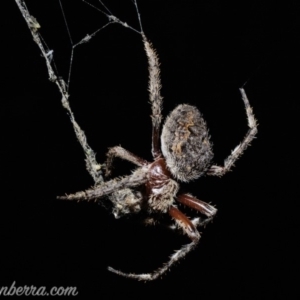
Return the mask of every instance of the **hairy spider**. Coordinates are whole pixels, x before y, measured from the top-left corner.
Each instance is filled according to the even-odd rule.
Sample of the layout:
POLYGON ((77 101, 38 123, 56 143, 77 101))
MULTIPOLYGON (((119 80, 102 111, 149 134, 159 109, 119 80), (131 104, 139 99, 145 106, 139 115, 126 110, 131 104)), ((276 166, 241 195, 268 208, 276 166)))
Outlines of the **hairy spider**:
POLYGON ((215 207, 188 194, 178 193, 179 185, 177 181, 188 182, 196 179, 206 174, 211 175, 221 176, 228 172, 236 161, 253 139, 257 132, 257 125, 244 89, 240 89, 242 99, 246 108, 249 130, 244 139, 232 152, 225 161, 223 166, 212 165, 213 154, 207 127, 201 114, 196 107, 186 104, 178 105, 167 118, 160 133, 162 118, 161 110, 162 106, 159 61, 155 51, 142 31, 141 32, 149 66, 149 90, 152 109, 152 149, 153 161, 149 162, 133 154, 119 146, 111 148, 107 153, 106 170, 106 175, 110 175, 113 159, 117 157, 130 161, 139 167, 131 175, 107 181, 87 190, 64 196, 58 197, 59 199, 76 200, 96 200, 107 195, 114 205, 113 212, 116 218, 126 214, 137 213, 144 209, 149 215, 147 223, 153 223, 155 214, 168 214, 190 239, 191 243, 187 244, 173 254, 165 265, 152 273, 142 274, 127 274, 109 267, 110 271, 126 277, 142 280, 154 280, 170 268, 174 263, 182 258, 197 245, 200 235, 196 226, 204 226, 213 218, 217 211, 215 207), (191 220, 177 208, 176 203, 180 203, 200 212, 207 217, 201 221, 199 217, 191 220), (145 188, 139 190, 141 186, 145 188))
MULTIPOLYGON (((98 200, 106 195, 113 205, 113 213, 116 218, 126 214, 137 213, 143 210, 150 216, 144 221, 148 224, 155 224, 157 215, 162 214, 170 215, 176 225, 169 228, 180 228, 191 239, 191 243, 187 244, 173 254, 165 265, 152 273, 144 274, 127 274, 109 267, 110 271, 123 276, 143 280, 154 280, 164 273, 176 262, 182 258, 198 244, 200 236, 196 226, 204 226, 212 220, 217 211, 215 207, 188 194, 180 193, 178 181, 187 182, 194 180, 206 174, 210 175, 221 176, 228 172, 242 153, 249 145, 257 133, 257 124, 245 92, 243 88, 239 89, 246 109, 249 129, 243 141, 232 152, 225 161, 223 166, 212 165, 213 154, 205 121, 196 107, 185 104, 176 107, 167 118, 160 134, 162 118, 161 110, 162 104, 159 62, 155 51, 143 32, 140 15, 136 0, 133 0, 139 21, 140 32, 110 13, 107 7, 100 1, 106 11, 100 10, 110 21, 102 29, 113 22, 128 28, 141 35, 148 61, 149 69, 149 89, 152 112, 152 148, 153 162, 149 162, 131 153, 119 146, 111 148, 107 153, 106 176, 110 175, 113 159, 117 157, 127 160, 139 167, 130 175, 104 182, 102 176, 102 166, 95 160, 95 154, 88 144, 84 133, 76 121, 68 100, 69 96, 67 85, 62 78, 58 77, 51 64, 53 53, 45 44, 39 32, 40 25, 37 21, 29 12, 24 0, 15 0, 30 30, 34 40, 38 46, 45 60, 50 80, 56 83, 62 98, 62 105, 68 111, 73 128, 77 138, 86 155, 87 170, 93 178, 96 185, 88 190, 64 196, 58 197, 59 199, 76 200, 98 200), (197 218, 191 220, 187 217, 175 206, 177 202, 201 212, 205 217, 204 221, 197 218)), ((74 47, 86 42, 102 28, 88 35, 78 43, 72 46, 71 63, 74 47)))

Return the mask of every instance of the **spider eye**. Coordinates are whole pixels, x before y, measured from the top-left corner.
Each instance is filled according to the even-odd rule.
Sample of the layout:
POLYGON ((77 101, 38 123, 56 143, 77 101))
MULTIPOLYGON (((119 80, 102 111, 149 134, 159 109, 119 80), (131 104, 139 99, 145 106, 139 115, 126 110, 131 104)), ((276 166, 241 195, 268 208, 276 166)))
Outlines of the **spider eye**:
POLYGON ((197 108, 189 105, 184 104, 176 107, 167 118, 162 130, 161 141, 162 152, 166 160, 166 163, 173 176, 178 179, 186 182, 197 178, 204 174, 210 164, 213 155, 208 132, 205 122, 197 108))

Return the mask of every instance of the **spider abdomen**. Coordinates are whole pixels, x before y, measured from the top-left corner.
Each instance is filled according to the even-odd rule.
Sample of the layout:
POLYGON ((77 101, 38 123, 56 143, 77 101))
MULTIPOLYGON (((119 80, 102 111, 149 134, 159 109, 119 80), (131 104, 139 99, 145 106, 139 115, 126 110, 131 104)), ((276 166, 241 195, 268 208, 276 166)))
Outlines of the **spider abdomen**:
POLYGON ((186 104, 184 104, 176 107, 167 118, 162 130, 161 141, 162 152, 166 160, 166 163, 173 176, 178 179, 186 182, 197 178, 204 174, 210 165, 213 154, 209 138, 208 130, 205 122, 197 108, 186 104))

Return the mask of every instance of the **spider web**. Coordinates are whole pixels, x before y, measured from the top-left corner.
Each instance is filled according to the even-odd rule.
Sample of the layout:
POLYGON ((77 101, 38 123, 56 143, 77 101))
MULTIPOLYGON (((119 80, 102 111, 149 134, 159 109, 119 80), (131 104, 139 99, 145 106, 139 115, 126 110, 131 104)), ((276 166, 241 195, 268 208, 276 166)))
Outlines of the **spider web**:
POLYGON ((102 0, 88 0, 69 1, 59 0, 49 3, 43 2, 44 10, 39 7, 34 7, 30 1, 19 0, 15 0, 26 22, 35 42, 38 46, 43 57, 48 71, 49 80, 57 85, 61 98, 62 105, 67 111, 75 133, 78 140, 85 154, 86 168, 96 184, 103 182, 102 171, 103 165, 97 162, 95 153, 88 143, 86 136, 84 132, 76 120, 71 106, 74 88, 72 79, 78 75, 77 63, 80 57, 86 57, 95 50, 89 46, 101 35, 105 34, 105 30, 113 25, 119 25, 138 35, 142 35, 142 26, 139 11, 136 0, 126 1, 126 15, 128 11, 128 7, 131 7, 131 14, 135 17, 134 26, 126 22, 118 17, 123 7, 119 5, 113 8, 119 13, 115 14, 102 0), (49 34, 51 31, 56 33, 49 34))

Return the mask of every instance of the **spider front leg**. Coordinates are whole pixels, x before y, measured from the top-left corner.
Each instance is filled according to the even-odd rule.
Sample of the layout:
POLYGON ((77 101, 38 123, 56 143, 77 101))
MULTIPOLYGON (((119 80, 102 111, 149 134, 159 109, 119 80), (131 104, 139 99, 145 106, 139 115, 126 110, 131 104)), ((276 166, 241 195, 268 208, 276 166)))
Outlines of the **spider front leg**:
POLYGON ((257 133, 257 124, 251 107, 250 106, 249 101, 246 94, 244 89, 240 87, 240 92, 245 106, 248 122, 249 129, 246 135, 241 144, 240 144, 234 149, 229 157, 224 161, 224 165, 223 167, 215 165, 211 166, 207 173, 208 175, 221 176, 222 176, 229 171, 234 164, 237 159, 242 155, 244 151, 250 144, 252 140, 253 140, 257 133))
POLYGON ((114 147, 109 149, 109 150, 106 155, 107 155, 107 159, 105 164, 106 166, 106 174, 104 175, 109 176, 111 173, 112 166, 113 160, 117 157, 126 160, 133 163, 134 164, 141 167, 147 165, 148 163, 147 161, 143 159, 128 151, 120 146, 116 146, 114 147))
POLYGON ((125 277, 130 278, 147 281, 151 281, 156 279, 170 269, 172 265, 184 257, 192 250, 193 250, 198 243, 200 239, 200 234, 193 223, 179 210, 175 206, 171 206, 168 213, 175 221, 178 227, 182 229, 185 234, 193 241, 188 244, 183 246, 180 250, 178 250, 172 255, 167 263, 162 267, 151 273, 141 274, 125 273, 121 271, 108 267, 108 270, 112 272, 125 277))

